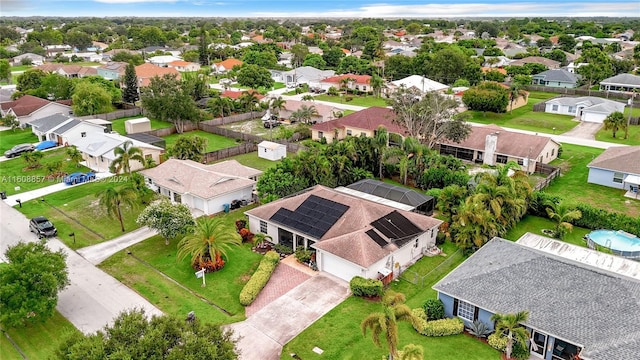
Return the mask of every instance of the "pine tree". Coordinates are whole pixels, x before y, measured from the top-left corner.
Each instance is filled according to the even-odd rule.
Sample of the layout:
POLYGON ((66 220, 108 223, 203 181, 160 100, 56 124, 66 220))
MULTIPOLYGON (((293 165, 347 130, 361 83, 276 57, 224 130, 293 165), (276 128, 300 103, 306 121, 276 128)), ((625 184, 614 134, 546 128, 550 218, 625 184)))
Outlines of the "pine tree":
POLYGON ((209 51, 207 41, 207 34, 204 28, 205 27, 202 27, 200 33, 199 55, 199 60, 200 64, 204 66, 208 66, 209 64, 209 51))
POLYGON ((135 67, 131 61, 127 66, 125 71, 124 84, 123 101, 127 103, 135 103, 138 99, 139 101, 138 84, 137 86, 138 80, 135 71, 135 67))

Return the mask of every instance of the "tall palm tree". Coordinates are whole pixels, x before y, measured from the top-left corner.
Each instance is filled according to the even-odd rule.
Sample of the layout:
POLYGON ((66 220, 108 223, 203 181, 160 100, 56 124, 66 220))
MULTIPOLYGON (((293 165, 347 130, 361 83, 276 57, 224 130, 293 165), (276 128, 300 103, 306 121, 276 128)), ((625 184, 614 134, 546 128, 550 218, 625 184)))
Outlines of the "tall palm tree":
POLYGON ((572 231, 573 225, 569 222, 583 217, 581 211, 570 206, 567 202, 563 201, 556 203, 549 201, 544 204, 547 205, 546 210, 548 217, 556 223, 555 230, 556 235, 559 239, 563 239, 566 234, 572 231))
POLYGON ((437 200, 437 207, 441 215, 445 217, 445 221, 451 223, 453 217, 457 212, 458 207, 462 204, 467 196, 467 189, 458 185, 453 184, 443 188, 440 193, 437 200))
POLYGON ((525 96, 525 92, 521 90, 521 85, 517 83, 513 82, 510 86, 509 90, 509 96, 510 114, 512 114, 513 109, 513 105, 517 100, 520 96, 521 97, 525 96))
POLYGON ((269 107, 273 114, 277 116, 279 115, 281 110, 285 109, 286 101, 280 96, 277 97, 270 100, 269 107))
POLYGON ((121 226, 121 231, 125 233, 125 229, 122 216, 122 206, 127 206, 133 209, 136 205, 137 195, 134 189, 130 186, 123 186, 118 188, 110 187, 103 190, 96 194, 99 199, 99 204, 105 207, 110 218, 115 216, 119 221, 121 226))
POLYGON ((240 103, 242 104, 245 110, 245 111, 249 111, 251 114, 251 118, 253 118, 253 114, 256 108, 260 101, 255 91, 243 91, 240 97, 239 98, 240 103))
POLYGON ((301 105, 299 109, 295 111, 291 114, 291 118, 306 124, 310 123, 313 117, 318 115, 317 109, 313 105, 311 106, 301 105))
POLYGON ((227 251, 233 246, 240 246, 243 240, 233 227, 216 217, 201 217, 196 223, 193 233, 187 235, 179 242, 177 255, 180 260, 190 255, 192 265, 210 261, 216 264, 223 264, 222 257, 227 255, 227 251))
POLYGON ((383 156, 385 150, 388 146, 389 139, 389 135, 387 129, 383 126, 379 126, 376 131, 374 138, 374 142, 378 160, 378 175, 381 180, 383 177, 383 170, 384 154, 383 156))
POLYGON ((361 330, 366 337, 367 328, 371 330, 372 340, 376 346, 381 346, 380 336, 384 334, 389 350, 388 360, 393 360, 394 356, 398 355, 397 347, 398 347, 398 321, 415 322, 416 320, 409 307, 404 303, 406 299, 404 295, 400 293, 396 293, 392 291, 387 291, 381 301, 383 308, 381 312, 376 312, 368 315, 361 323, 361 330))
POLYGON ((608 115, 603 122, 605 130, 611 129, 613 137, 616 138, 616 134, 618 130, 625 130, 627 126, 627 123, 622 113, 617 111, 608 115))
POLYGON ((82 154, 75 146, 71 146, 66 148, 66 153, 70 160, 72 162, 76 164, 76 168, 80 166, 80 163, 83 159, 82 154))
POLYGON ((122 147, 117 147, 113 150, 116 157, 112 162, 110 166, 110 172, 117 174, 122 171, 128 174, 131 174, 130 162, 133 160, 138 161, 144 165, 145 159, 144 161, 143 153, 141 149, 133 146, 133 142, 130 140, 126 140, 122 145, 122 147))
POLYGON ((384 83, 384 80, 379 76, 375 74, 374 73, 370 79, 369 85, 370 85, 373 91, 374 96, 379 97, 380 97, 382 88, 384 83))
POLYGON ((470 196, 463 204, 459 206, 457 212, 453 217, 453 223, 451 227, 451 232, 455 234, 454 237, 457 245, 464 249, 469 249, 474 247, 478 248, 482 246, 488 241, 499 234, 504 228, 500 223, 496 221, 491 212, 481 203, 474 202, 470 196))
POLYGON ((507 344, 505 350, 507 359, 511 359, 514 342, 518 342, 522 345, 525 345, 529 335, 526 329, 520 325, 521 323, 527 320, 529 315, 528 311, 523 311, 513 314, 494 314, 491 318, 491 320, 496 322, 495 330, 507 338, 507 344))

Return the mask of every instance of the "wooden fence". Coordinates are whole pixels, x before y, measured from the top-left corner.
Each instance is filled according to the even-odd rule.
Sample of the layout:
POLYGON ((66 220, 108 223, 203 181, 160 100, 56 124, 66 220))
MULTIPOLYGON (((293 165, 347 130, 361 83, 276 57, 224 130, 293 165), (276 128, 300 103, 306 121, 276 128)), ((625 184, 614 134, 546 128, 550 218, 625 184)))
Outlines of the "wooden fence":
POLYGON ((533 190, 537 191, 541 190, 545 188, 550 184, 552 180, 559 176, 560 176, 560 168, 546 164, 540 163, 536 163, 535 172, 546 175, 546 178, 542 181, 534 186, 533 190))
POLYGON ((75 117, 82 120, 93 119, 101 119, 111 121, 118 118, 134 116, 141 115, 142 113, 142 109, 136 106, 135 108, 120 110, 108 113, 91 115, 84 116, 80 117, 75 117))
POLYGON ((238 155, 245 154, 257 151, 257 146, 255 143, 247 142, 234 147, 227 148, 211 152, 205 153, 203 160, 204 163, 209 163, 213 162, 238 155))
POLYGON ((237 114, 229 116, 225 116, 224 118, 216 118, 211 120, 203 121, 202 120, 201 124, 212 125, 221 125, 250 120, 257 118, 261 118, 267 111, 261 111, 259 112, 247 113, 237 114))

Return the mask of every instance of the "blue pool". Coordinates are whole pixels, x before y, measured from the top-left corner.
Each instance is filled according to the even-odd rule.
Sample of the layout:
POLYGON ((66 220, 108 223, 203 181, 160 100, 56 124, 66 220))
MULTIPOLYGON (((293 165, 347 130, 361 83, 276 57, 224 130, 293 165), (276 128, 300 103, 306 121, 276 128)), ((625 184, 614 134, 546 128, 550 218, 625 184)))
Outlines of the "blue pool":
POLYGON ((590 248, 594 248, 598 245, 609 249, 616 255, 622 256, 626 258, 636 259, 640 259, 640 238, 632 234, 619 230, 620 231, 606 230, 597 230, 587 234, 587 243, 590 248))

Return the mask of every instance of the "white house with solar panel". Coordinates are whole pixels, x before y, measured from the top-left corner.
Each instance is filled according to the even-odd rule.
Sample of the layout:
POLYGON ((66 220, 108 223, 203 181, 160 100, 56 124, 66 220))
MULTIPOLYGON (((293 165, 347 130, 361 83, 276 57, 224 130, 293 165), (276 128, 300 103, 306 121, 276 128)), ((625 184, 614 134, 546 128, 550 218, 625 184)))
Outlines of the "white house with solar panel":
POLYGON ((284 245, 294 249, 301 247, 314 250, 318 269, 348 281, 355 276, 378 279, 386 283, 398 277, 402 271, 426 254, 433 252, 439 227, 442 221, 416 212, 405 210, 371 199, 317 185, 296 195, 281 199, 250 210, 245 213, 248 217, 250 230, 255 233, 263 233, 272 237, 274 243, 284 245))

